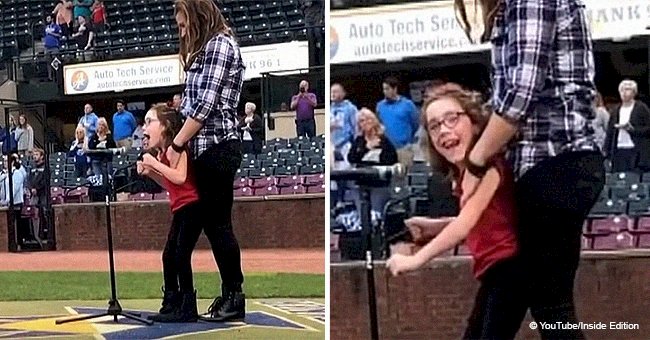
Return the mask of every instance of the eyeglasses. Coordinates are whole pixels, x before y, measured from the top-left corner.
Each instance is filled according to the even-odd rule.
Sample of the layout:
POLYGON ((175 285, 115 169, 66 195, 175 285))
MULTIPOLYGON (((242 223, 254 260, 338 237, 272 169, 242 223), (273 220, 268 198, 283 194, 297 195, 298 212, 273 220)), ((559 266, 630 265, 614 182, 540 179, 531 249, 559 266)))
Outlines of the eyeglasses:
POLYGON ((461 111, 459 112, 450 112, 446 113, 442 119, 438 120, 430 121, 428 124, 428 129, 432 134, 437 135, 440 133, 442 125, 443 125, 450 129, 455 127, 459 121, 461 115, 465 114, 465 112, 461 111))
POLYGON ((158 121, 160 121, 156 118, 146 118, 144 121, 144 122, 146 126, 150 125, 150 123, 158 121))

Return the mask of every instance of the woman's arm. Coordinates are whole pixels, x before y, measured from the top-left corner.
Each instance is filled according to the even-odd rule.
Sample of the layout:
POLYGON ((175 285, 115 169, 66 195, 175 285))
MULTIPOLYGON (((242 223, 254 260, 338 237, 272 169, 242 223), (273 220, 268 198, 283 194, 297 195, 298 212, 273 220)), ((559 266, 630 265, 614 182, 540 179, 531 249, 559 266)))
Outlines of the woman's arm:
POLYGON ((354 164, 358 164, 368 150, 365 145, 365 138, 362 136, 360 136, 355 139, 351 148, 347 156, 349 163, 354 164))
POLYGON ((34 132, 32 127, 30 126, 29 125, 27 130, 28 132, 27 138, 28 136, 28 143, 27 150, 29 151, 33 150, 34 144, 34 132))
POLYGON ((258 133, 262 132, 264 128, 262 119, 259 115, 255 114, 253 117, 253 122, 250 124, 251 130, 254 133, 258 133))
POLYGON ((470 231, 477 223, 480 217, 492 199, 499 185, 501 179, 497 170, 493 167, 488 171, 483 179, 480 183, 475 194, 468 200, 466 204, 461 210, 457 218, 448 224, 440 233, 440 234, 414 255, 419 266, 420 266, 446 251, 454 247, 467 237, 470 231))
POLYGON ((398 158, 396 150, 392 143, 384 136, 380 138, 382 138, 382 151, 380 155, 380 163, 383 165, 392 165, 398 163, 398 158))
POLYGON ((187 176, 187 172, 188 154, 185 150, 184 152, 182 152, 177 165, 173 168, 166 165, 154 158, 153 156, 146 154, 143 156, 148 160, 142 160, 146 163, 144 164, 149 166, 159 173, 164 177, 176 185, 180 185, 186 182, 187 176))

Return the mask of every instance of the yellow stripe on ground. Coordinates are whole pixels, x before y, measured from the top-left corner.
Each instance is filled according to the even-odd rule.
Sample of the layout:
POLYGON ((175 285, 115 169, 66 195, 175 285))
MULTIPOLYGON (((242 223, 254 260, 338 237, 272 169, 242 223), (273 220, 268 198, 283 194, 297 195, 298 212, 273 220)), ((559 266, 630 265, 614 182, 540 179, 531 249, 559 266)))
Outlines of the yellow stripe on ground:
POLYGON ((84 321, 75 322, 59 325, 55 325, 56 320, 60 319, 60 317, 48 318, 10 323, 2 324, 2 329, 7 329, 31 331, 58 332, 80 334, 95 334, 97 331, 90 322, 84 321))

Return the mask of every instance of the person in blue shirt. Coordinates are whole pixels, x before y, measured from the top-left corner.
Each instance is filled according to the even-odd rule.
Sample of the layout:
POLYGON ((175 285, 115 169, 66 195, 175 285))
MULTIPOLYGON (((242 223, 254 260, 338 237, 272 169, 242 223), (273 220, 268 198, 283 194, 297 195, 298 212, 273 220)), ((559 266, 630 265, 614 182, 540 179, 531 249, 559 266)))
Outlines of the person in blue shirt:
POLYGON ((412 145, 415 141, 415 137, 419 127, 419 113, 414 103, 409 99, 399 95, 398 90, 398 80, 393 77, 387 77, 382 84, 383 87, 384 99, 378 102, 377 107, 377 113, 382 123, 385 127, 385 133, 389 140, 397 150, 399 162, 405 167, 409 166, 413 159, 412 145))
MULTIPOLYGON (((45 52, 48 57, 50 61, 59 53, 60 43, 60 39, 62 35, 62 30, 60 26, 55 22, 53 20, 52 15, 47 15, 46 20, 47 24, 45 28, 44 42, 45 52)), ((53 71, 52 67, 48 65, 48 76, 49 80, 53 80, 53 71)))
MULTIPOLYGON (((342 85, 338 83, 334 83, 331 87, 330 123, 331 139, 334 155, 333 164, 335 170, 342 170, 348 168, 347 155, 349 151, 357 129, 357 107, 345 98, 346 93, 342 85)), ((348 186, 345 181, 337 181, 332 183, 332 190, 336 190, 335 204, 344 201, 345 192, 348 186)))
POLYGON ((96 131, 98 122, 98 117, 93 111, 93 106, 87 103, 84 107, 85 114, 79 119, 78 127, 81 127, 85 129, 85 136, 86 140, 91 139, 94 135, 96 131))
POLYGON ((133 139, 133 134, 137 127, 137 123, 134 115, 130 112, 125 110, 125 103, 121 100, 116 101, 117 112, 113 116, 112 120, 114 140, 118 148, 119 147, 126 147, 127 149, 132 147, 133 139))
POLYGON ((0 130, 0 140, 2 143, 2 154, 6 155, 17 152, 17 144, 16 135, 15 131, 17 127, 13 115, 9 115, 9 126, 4 128, 5 129, 0 130))
POLYGON ((91 8, 93 4, 94 0, 74 0, 73 3, 74 6, 73 13, 75 21, 78 17, 83 16, 87 18, 91 16, 91 8))

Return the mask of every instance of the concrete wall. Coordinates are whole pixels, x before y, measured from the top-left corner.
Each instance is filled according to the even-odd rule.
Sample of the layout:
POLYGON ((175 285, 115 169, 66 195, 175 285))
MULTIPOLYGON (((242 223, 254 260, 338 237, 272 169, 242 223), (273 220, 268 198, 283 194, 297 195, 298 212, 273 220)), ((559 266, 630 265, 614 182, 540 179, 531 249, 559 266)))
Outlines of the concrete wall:
MULTIPOLYGON (((234 231, 242 248, 324 248, 324 210, 325 202, 323 194, 298 197, 285 197, 273 199, 254 198, 236 201, 233 209, 234 231)), ((112 205, 112 214, 113 236, 115 249, 132 250, 162 250, 172 221, 168 201, 149 201, 147 202, 117 202, 112 205)), ((54 205, 57 250, 94 250, 106 248, 105 207, 103 203, 54 205)), ((6 209, 0 212, 0 253, 8 250, 6 209)), ((205 236, 201 236, 197 249, 209 249, 209 245, 205 236)))
MULTIPOLYGON (((396 278, 390 276, 381 261, 376 269, 375 274, 380 339, 431 339, 440 340, 461 338, 479 285, 472 277, 469 258, 453 257, 434 261, 425 268, 405 276, 396 278)), ((650 339, 650 251, 645 253, 614 255, 610 253, 584 254, 577 276, 575 288, 577 309, 580 321, 587 323, 600 322, 626 322, 639 324, 640 330, 585 330, 588 339, 616 340, 650 339)), ((330 280, 330 309, 331 339, 370 339, 367 296, 366 271, 361 262, 332 264, 330 280)), ((538 333, 528 328, 531 319, 528 315, 520 329, 517 339, 539 339, 538 333)))

